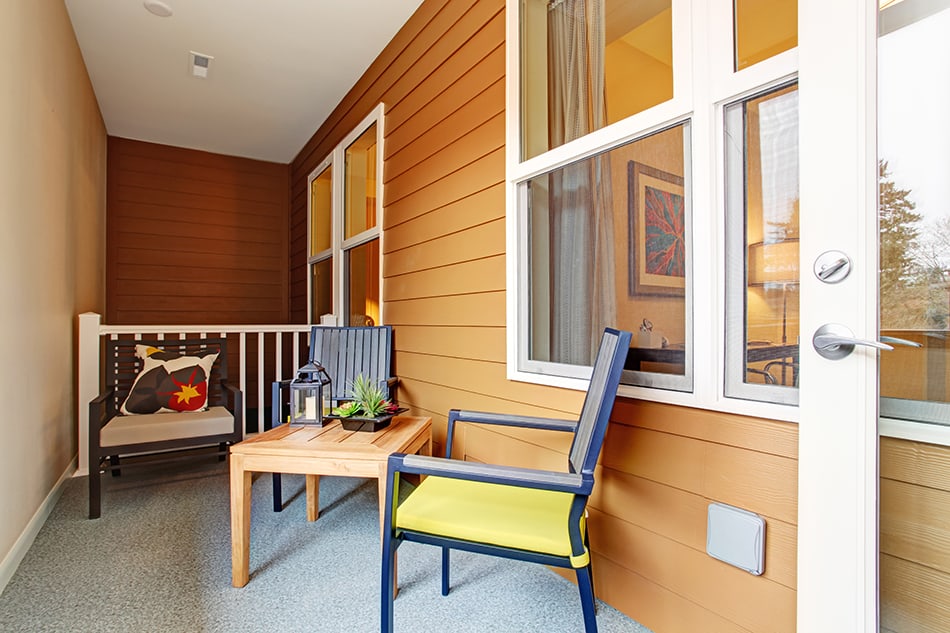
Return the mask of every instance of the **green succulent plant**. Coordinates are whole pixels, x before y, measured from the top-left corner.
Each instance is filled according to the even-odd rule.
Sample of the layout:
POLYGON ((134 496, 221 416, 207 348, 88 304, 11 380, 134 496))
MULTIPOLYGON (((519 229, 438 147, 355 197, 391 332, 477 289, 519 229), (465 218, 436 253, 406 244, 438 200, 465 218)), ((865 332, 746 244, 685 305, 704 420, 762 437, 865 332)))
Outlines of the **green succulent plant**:
POLYGON ((386 397, 381 387, 360 374, 353 381, 350 391, 350 396, 352 400, 332 410, 332 414, 344 417, 358 416, 363 417, 376 417, 391 412, 396 407, 386 397))

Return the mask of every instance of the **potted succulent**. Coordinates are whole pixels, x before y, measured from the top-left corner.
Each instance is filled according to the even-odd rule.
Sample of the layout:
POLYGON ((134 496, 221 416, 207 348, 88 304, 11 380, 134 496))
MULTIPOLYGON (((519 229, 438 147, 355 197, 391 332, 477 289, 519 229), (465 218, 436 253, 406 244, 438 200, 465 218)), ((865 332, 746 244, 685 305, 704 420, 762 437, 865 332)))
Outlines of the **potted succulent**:
POLYGON ((365 377, 360 373, 353 382, 350 391, 350 400, 331 410, 331 415, 340 418, 343 426, 346 430, 361 431, 377 431, 389 425, 395 414, 399 412, 398 406, 387 399, 381 387, 365 377))

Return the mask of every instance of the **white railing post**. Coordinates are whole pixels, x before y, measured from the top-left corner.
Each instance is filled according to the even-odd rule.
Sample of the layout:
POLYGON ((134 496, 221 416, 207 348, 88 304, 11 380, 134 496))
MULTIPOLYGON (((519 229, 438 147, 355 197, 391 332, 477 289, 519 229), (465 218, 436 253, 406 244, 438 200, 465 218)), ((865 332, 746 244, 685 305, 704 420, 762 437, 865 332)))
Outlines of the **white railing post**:
POLYGON ((247 379, 246 368, 246 332, 242 331, 239 334, 239 373, 238 382, 239 388, 244 396, 244 409, 243 416, 245 427, 242 432, 246 437, 246 409, 246 405, 248 398, 246 388, 247 379))
POLYGON ((100 337, 101 315, 94 313, 83 313, 79 315, 78 340, 78 384, 77 388, 78 438, 78 468, 76 476, 88 475, 88 454, 89 402, 99 395, 100 357, 100 337))

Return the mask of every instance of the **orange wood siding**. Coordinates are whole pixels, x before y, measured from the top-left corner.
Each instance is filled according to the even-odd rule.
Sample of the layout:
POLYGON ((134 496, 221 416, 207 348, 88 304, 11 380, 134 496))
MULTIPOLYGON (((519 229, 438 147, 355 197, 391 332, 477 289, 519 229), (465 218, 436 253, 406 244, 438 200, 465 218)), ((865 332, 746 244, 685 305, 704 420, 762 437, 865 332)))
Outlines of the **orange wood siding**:
MULTIPOLYGON (((381 101, 385 104, 383 251, 384 320, 394 326, 400 403, 433 419, 436 451, 443 451, 446 414, 451 407, 574 418, 582 403, 583 393, 510 381, 506 379, 505 178, 505 0, 426 0, 296 157, 291 167, 291 309, 294 320, 306 321, 306 216, 307 176, 346 134, 381 101)), ((589 515, 598 596, 659 633, 726 632, 795 632, 797 476, 797 427, 791 424, 623 399, 615 407, 589 515), (706 507, 715 500, 765 515, 767 523, 765 575, 756 578, 705 554, 706 507)), ((570 440, 557 434, 519 429, 487 429, 460 425, 456 454, 470 460, 563 468, 570 440)))
POLYGON ((950 448, 884 437, 881 442, 880 457, 880 543, 881 631, 935 633, 950 631, 950 606, 947 601, 950 590, 950 507, 950 448))
POLYGON ((119 138, 108 138, 107 264, 106 322, 110 324, 288 323, 287 270, 288 165, 228 156, 119 138))

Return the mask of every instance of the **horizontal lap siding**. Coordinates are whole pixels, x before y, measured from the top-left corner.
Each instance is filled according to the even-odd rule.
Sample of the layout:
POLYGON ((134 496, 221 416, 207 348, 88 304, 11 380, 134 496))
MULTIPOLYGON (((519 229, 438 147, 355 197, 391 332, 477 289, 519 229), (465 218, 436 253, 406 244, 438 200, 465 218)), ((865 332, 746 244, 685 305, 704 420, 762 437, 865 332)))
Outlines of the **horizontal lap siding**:
POLYGON ((950 448, 889 438, 882 438, 880 454, 880 546, 881 550, 880 571, 882 630, 933 633, 950 631, 950 605, 946 602, 950 591, 950 459, 950 448))
MULTIPOLYGON (((596 479, 589 520, 599 596, 659 633, 686 633, 692 631, 794 632, 796 628, 797 486, 797 456, 794 425, 622 399, 616 404, 596 479), (766 519, 765 573, 757 577, 712 558, 705 553, 707 508, 711 502, 725 503, 758 513, 766 519), (737 445, 719 443, 727 437, 737 437, 737 445)), ((550 441, 524 437, 522 431, 466 431, 462 436, 464 457, 478 461, 502 461, 513 465, 549 467, 567 452, 550 441)), ((546 410, 535 409, 531 414, 550 415, 546 410)), ((505 408, 522 412, 523 406, 505 408)))
MULTIPOLYGON (((340 140, 381 101, 386 104, 385 122, 382 265, 385 322, 393 326, 400 404, 433 418, 435 451, 444 451, 446 415, 451 407, 566 418, 575 417, 583 402, 583 393, 511 381, 506 376, 504 1, 427 0, 299 153, 292 166, 292 288, 292 312, 298 320, 306 320, 306 177, 340 140)), ((660 633, 725 632, 791 632, 795 630, 797 429, 794 425, 666 405, 620 400, 615 408, 591 504, 590 526, 598 596, 660 633), (758 578, 709 557, 705 552, 706 507, 717 500, 762 514, 767 520, 766 572, 758 578)), ((567 435, 521 429, 488 429, 462 424, 457 434, 454 454, 468 460, 563 468, 569 448, 567 435)))
POLYGON ((288 321, 287 268, 288 166, 279 164, 111 137, 108 146, 107 300, 106 321, 111 324, 284 323, 288 321))

